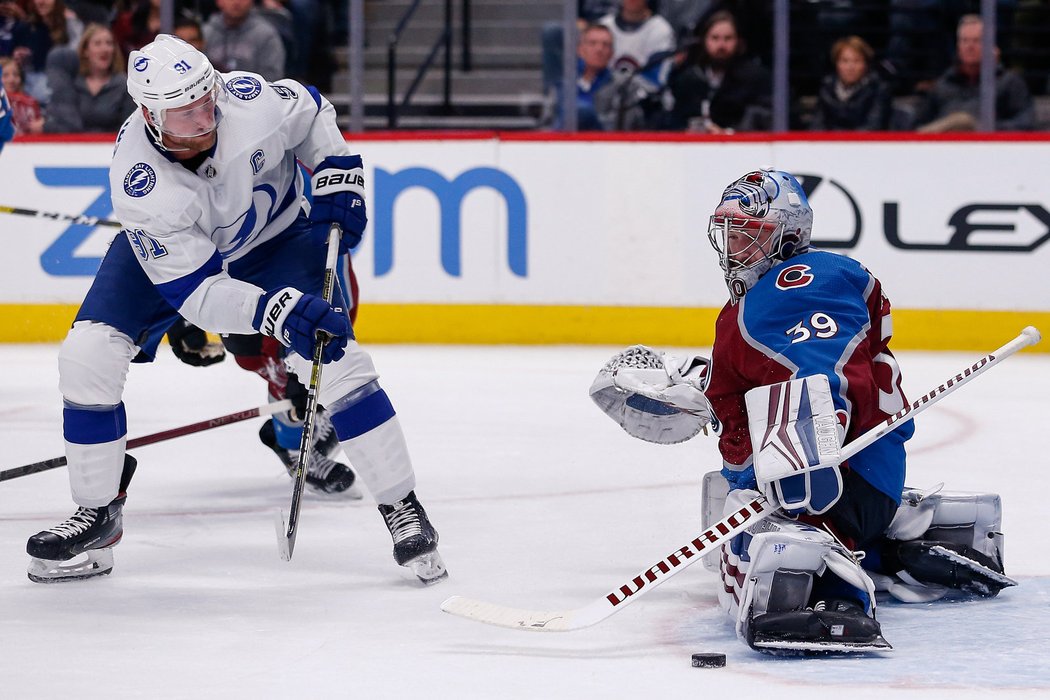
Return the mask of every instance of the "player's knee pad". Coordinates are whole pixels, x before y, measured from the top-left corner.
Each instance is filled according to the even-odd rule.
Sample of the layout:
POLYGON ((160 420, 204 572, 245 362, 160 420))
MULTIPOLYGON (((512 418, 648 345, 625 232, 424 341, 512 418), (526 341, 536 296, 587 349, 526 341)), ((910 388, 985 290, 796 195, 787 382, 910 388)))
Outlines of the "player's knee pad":
POLYGON ((354 468, 379 503, 390 503, 401 499, 415 487, 414 473, 403 433, 392 404, 376 379, 328 406, 331 421, 343 449, 354 468))
MULTIPOLYGON (((748 638, 748 626, 753 619, 765 613, 801 610, 809 606, 817 584, 835 588, 838 595, 844 590, 864 606, 866 615, 872 616, 874 611, 874 584, 852 554, 827 532, 793 520, 773 516, 751 527, 723 548, 721 563, 722 585, 719 591, 719 602, 734 621, 737 633, 743 640, 748 638)), ((730 493, 726 501, 726 513, 758 495, 754 491, 741 490, 730 493)))
MULTIPOLYGON (((331 410, 333 405, 351 395, 356 391, 378 379, 378 374, 370 356, 354 339, 347 343, 344 356, 338 360, 324 365, 319 396, 319 402, 331 410)), ((296 353, 289 353, 285 361, 297 376, 305 380, 311 376, 311 361, 303 358, 296 353)))
POLYGON ((882 575, 874 576, 879 588, 906 602, 926 602, 943 597, 954 589, 981 595, 993 595, 1014 582, 1004 576, 1004 537, 1001 531, 1002 515, 1001 500, 999 494, 934 490, 929 493, 907 487, 902 495, 902 502, 886 533, 889 541, 883 552, 882 575))
POLYGON ((79 321, 71 328, 61 346, 59 354, 59 388, 65 400, 82 406, 105 405, 113 406, 120 403, 129 365, 138 350, 127 336, 108 325, 89 321, 79 321))

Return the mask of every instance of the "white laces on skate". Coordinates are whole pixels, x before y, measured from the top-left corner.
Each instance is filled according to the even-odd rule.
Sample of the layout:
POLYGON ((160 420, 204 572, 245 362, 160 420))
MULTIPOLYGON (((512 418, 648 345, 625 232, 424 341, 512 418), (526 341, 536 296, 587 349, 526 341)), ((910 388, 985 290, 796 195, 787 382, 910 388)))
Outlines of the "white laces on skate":
POLYGON ((315 446, 326 441, 334 429, 334 427, 330 419, 324 413, 318 413, 315 419, 313 433, 313 442, 315 446))
POLYGON ((47 531, 64 538, 74 537, 84 532, 93 525, 98 513, 98 509, 94 508, 79 507, 77 511, 67 520, 53 528, 49 528, 47 531))
POLYGON ((393 512, 384 515, 395 545, 403 540, 413 536, 422 534, 422 524, 417 512, 410 502, 404 501, 395 504, 393 512))
POLYGON ((338 463, 317 451, 313 449, 308 467, 308 474, 322 480, 327 480, 329 475, 338 463))

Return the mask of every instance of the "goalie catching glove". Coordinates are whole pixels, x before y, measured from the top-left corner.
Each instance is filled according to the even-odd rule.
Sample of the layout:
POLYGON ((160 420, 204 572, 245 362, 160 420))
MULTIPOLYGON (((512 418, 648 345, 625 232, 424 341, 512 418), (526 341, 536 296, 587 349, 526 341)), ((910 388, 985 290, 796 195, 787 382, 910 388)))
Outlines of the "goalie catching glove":
POLYGON ((640 439, 660 444, 673 444, 687 441, 715 421, 711 407, 704 394, 710 360, 699 356, 678 357, 658 353, 645 345, 634 345, 612 357, 600 371, 590 387, 590 396, 598 406, 629 434, 640 439))

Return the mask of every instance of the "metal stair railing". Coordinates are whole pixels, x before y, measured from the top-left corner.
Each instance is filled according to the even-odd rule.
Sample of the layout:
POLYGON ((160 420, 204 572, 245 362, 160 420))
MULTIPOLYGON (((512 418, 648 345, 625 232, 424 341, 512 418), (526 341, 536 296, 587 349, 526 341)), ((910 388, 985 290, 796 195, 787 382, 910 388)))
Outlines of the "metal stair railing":
MULTIPOLYGON (((414 94, 439 54, 443 49, 443 94, 442 109, 446 115, 452 112, 451 89, 453 21, 452 14, 452 0, 444 0, 444 21, 442 29, 416 73, 399 104, 396 95, 397 49, 403 34, 423 0, 414 0, 397 24, 388 40, 387 51, 388 55, 387 76, 387 118, 388 128, 397 129, 399 111, 408 107, 414 94)), ((462 70, 467 71, 471 70, 470 16, 471 12, 470 0, 462 0, 462 70)))

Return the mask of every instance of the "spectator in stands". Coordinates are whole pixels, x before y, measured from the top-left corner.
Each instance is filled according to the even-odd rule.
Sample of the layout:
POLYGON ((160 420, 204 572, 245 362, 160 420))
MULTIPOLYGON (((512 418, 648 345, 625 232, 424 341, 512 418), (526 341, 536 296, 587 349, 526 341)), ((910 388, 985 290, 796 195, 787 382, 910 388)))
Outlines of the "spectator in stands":
POLYGON ((825 77, 818 92, 816 109, 810 126, 811 130, 842 131, 863 131, 884 130, 888 127, 892 97, 888 87, 871 68, 874 52, 870 45, 859 36, 849 36, 838 40, 832 45, 831 56, 835 69, 834 73, 825 77))
POLYGON ((45 106, 49 102, 51 90, 45 73, 47 56, 54 47, 75 47, 83 31, 83 25, 73 12, 66 7, 63 0, 33 0, 28 8, 25 21, 18 24, 14 31, 14 56, 23 67, 25 91, 45 106))
POLYGON ((117 14, 112 23, 112 28, 114 36, 126 61, 131 51, 139 49, 146 44, 152 41, 161 29, 160 0, 129 0, 128 7, 117 14))
POLYGON ((17 0, 0 0, 0 56, 12 56, 14 51, 14 29, 17 24, 25 20, 26 16, 25 10, 17 0))
POLYGON ((91 23, 102 24, 109 27, 114 17, 119 4, 111 0, 70 0, 65 4, 72 9, 85 26, 91 23))
POLYGON ((42 133, 44 121, 42 110, 37 100, 24 92, 23 87, 23 76, 21 68, 17 61, 10 57, 2 57, 0 61, 0 72, 4 91, 7 93, 10 112, 15 131, 17 135, 42 133))
POLYGON ((68 84, 56 84, 53 99, 47 109, 44 130, 49 133, 116 132, 135 107, 126 90, 126 77, 124 60, 109 27, 93 24, 86 28, 78 46, 79 69, 75 76, 66 76, 68 84))
POLYGON ((664 129, 672 102, 670 92, 666 89, 676 44, 673 30, 665 19, 653 12, 648 0, 621 0, 619 12, 604 16, 597 22, 612 31, 614 50, 611 65, 616 92, 618 118, 615 129, 630 130, 635 128, 664 129), (633 127, 623 118, 637 109, 641 108, 645 122, 633 127))
POLYGON ((716 0, 661 0, 657 6, 659 15, 668 21, 679 43, 694 36, 696 28, 703 17, 716 2, 716 0))
MULTIPOLYGON (((601 131, 614 129, 617 124, 616 106, 611 92, 614 88, 612 74, 608 66, 614 51, 613 36, 606 26, 592 23, 582 31, 578 44, 577 111, 577 129, 581 131, 601 131)), ((562 117, 560 112, 554 126, 558 129, 562 128, 562 117)), ((559 93, 558 105, 561 105, 559 85, 554 87, 559 93)))
POLYGON ((173 32, 175 36, 185 41, 201 52, 205 52, 205 44, 202 26, 196 19, 187 15, 183 15, 176 18, 174 25, 173 32))
MULTIPOLYGON (((926 96, 916 117, 920 132, 968 131, 976 129, 980 110, 980 89, 979 84, 982 49, 983 23, 979 15, 963 15, 957 29, 957 63, 940 77, 926 96)), ((995 100, 996 115, 995 130, 1030 130, 1036 124, 1034 102, 1022 77, 998 65, 998 49, 996 49, 995 100)))
MULTIPOLYGON (((563 70, 563 52, 564 28, 561 21, 545 23, 541 30, 542 51, 542 74, 544 95, 553 96, 556 87, 560 87, 563 70)), ((618 0, 578 0, 576 30, 581 33, 585 28, 607 14, 615 11, 618 5, 618 0)))
POLYGON ((217 70, 224 71, 242 70, 258 73, 270 81, 284 77, 286 56, 284 45, 276 29, 254 9, 252 0, 216 0, 218 11, 209 18, 204 27, 204 37, 207 47, 207 55, 217 70))
POLYGON ((263 0, 264 3, 281 3, 290 11, 291 21, 278 27, 279 31, 287 29, 291 34, 286 41, 286 49, 290 49, 286 57, 286 76, 314 86, 324 94, 332 89, 332 76, 338 68, 333 48, 335 37, 339 36, 345 45, 347 31, 349 3, 344 0, 263 0))
POLYGON ((285 51, 285 71, 281 77, 291 77, 287 67, 297 65, 297 48, 293 14, 290 9, 286 6, 287 0, 257 0, 255 11, 275 29, 280 37, 285 51))
POLYGON ((769 72, 754 58, 747 57, 745 44, 739 35, 735 17, 727 11, 719 11, 710 15, 698 31, 700 40, 693 49, 687 62, 671 79, 671 89, 674 96, 673 128, 717 134, 754 130, 769 130, 771 121, 771 102, 772 82, 769 72))
POLYGON ((676 45, 673 30, 666 20, 653 12, 647 0, 621 0, 618 12, 609 14, 599 19, 598 23, 605 26, 613 33, 614 51, 610 66, 614 73, 635 74, 643 80, 650 93, 659 93, 667 84, 667 79, 671 66, 671 56, 676 45))

